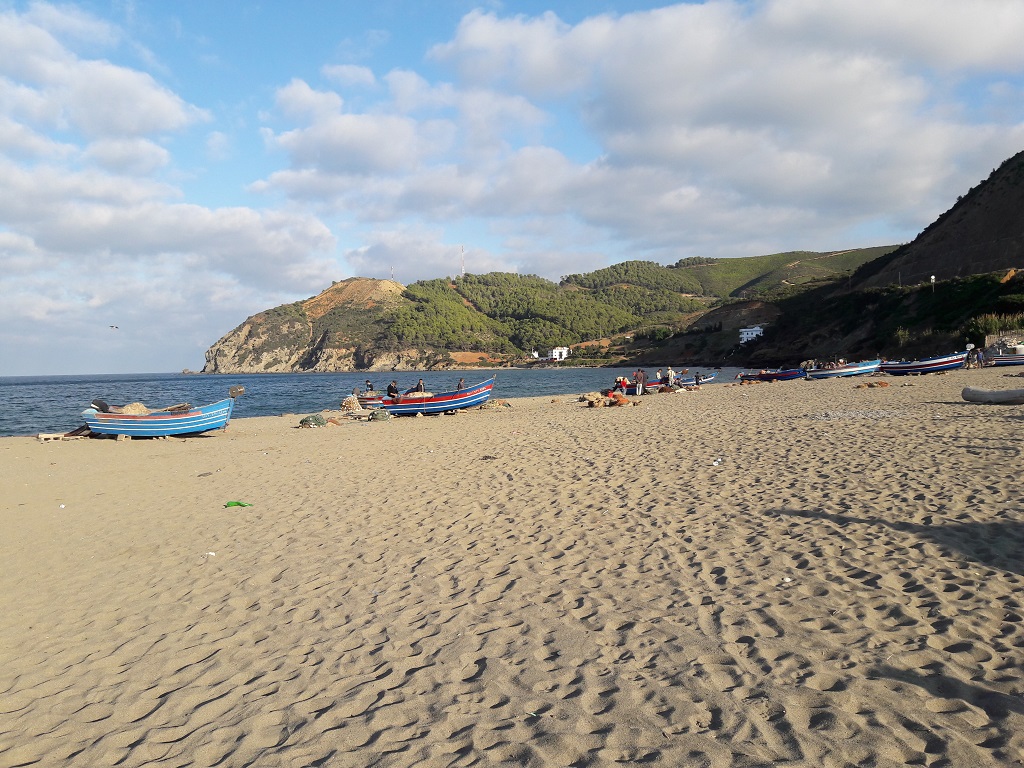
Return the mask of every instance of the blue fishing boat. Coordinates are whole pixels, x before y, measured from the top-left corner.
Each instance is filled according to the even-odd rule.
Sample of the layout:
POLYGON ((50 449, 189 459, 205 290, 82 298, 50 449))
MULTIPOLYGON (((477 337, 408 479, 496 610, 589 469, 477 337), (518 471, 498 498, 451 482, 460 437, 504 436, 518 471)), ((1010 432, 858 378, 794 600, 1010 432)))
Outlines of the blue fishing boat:
MULTIPOLYGON (((126 413, 92 407, 81 413, 90 431, 97 434, 122 435, 133 437, 157 437, 197 434, 227 427, 233 410, 234 396, 218 402, 195 408, 186 406, 181 410, 170 409, 145 413, 126 413)), ((94 401, 94 405, 107 406, 101 401, 94 401)))
POLYGON ((379 406, 392 415, 436 414, 450 412, 484 404, 489 398, 497 377, 491 378, 473 386, 441 393, 406 393, 395 398, 381 397, 379 406))
POLYGON ((805 373, 804 369, 798 368, 793 369, 780 369, 764 370, 754 373, 741 373, 736 377, 742 381, 757 381, 770 382, 792 380, 803 378, 805 373))
POLYGON ((880 370, 891 375, 918 375, 962 368, 965 364, 968 352, 965 351, 943 356, 939 356, 912 361, 886 362, 881 363, 880 370))
POLYGON ((994 366, 1009 366, 1024 365, 1024 354, 1008 354, 996 354, 988 357, 988 361, 994 366))
POLYGON ((383 400, 385 396, 383 392, 376 391, 360 393, 356 396, 359 404, 360 408, 364 409, 381 407, 383 400))
POLYGON ((820 367, 807 369, 805 373, 807 379, 822 379, 853 376, 875 373, 880 369, 881 359, 857 362, 829 367, 820 367))

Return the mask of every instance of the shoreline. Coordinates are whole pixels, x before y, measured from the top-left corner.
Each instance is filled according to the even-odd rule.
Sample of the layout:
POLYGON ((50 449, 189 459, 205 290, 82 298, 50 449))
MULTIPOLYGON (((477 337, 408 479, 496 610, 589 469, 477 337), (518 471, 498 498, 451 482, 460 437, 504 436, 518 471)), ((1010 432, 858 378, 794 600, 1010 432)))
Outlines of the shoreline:
POLYGON ((889 388, 858 389, 856 379, 709 387, 683 394, 644 396, 637 407, 589 409, 569 395, 505 398, 512 406, 435 419, 412 418, 298 430, 298 414, 233 419, 225 433, 170 440, 39 442, 30 437, 0 441, 0 476, 8 478, 0 509, 0 650, 6 728, 0 763, 79 766, 303 764, 406 766, 479 764, 572 765, 848 766, 940 763, 957 768, 1007 765, 1024 759, 1024 610, 1024 506, 1019 481, 1024 407, 964 403, 962 387, 1015 388, 1000 369, 887 379, 889 388))

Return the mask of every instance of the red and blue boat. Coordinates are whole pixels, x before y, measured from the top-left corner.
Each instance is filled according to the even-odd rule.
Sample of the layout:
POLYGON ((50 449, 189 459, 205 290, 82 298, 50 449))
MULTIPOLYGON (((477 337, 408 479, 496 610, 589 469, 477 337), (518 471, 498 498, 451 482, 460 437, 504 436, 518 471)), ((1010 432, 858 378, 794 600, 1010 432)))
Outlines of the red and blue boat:
POLYGON ((736 377, 742 381, 758 381, 769 382, 793 380, 804 378, 805 372, 803 368, 796 368, 794 369, 782 369, 764 370, 754 373, 741 373, 736 377))
POLYGON ((357 396, 362 408, 382 408, 392 415, 440 414, 481 405, 489 400, 496 377, 491 378, 473 386, 441 393, 406 393, 394 398, 378 393, 357 396))
MULTIPOLYGON (((195 408, 187 407, 181 410, 165 410, 146 413, 122 413, 115 410, 101 410, 95 407, 90 408, 81 413, 91 433, 137 437, 158 437, 199 434, 226 427, 233 412, 234 396, 221 401, 195 408)), ((98 400, 93 402, 104 406, 98 400)))
POLYGON ((918 375, 963 368, 969 351, 964 351, 948 355, 926 358, 914 361, 882 362, 879 369, 884 373, 892 375, 918 375))
POLYGON ((994 366, 1007 366, 1024 365, 1024 354, 998 354, 987 357, 987 360, 994 366))
POLYGON ((863 375, 878 372, 881 365, 881 359, 850 363, 828 367, 811 368, 804 371, 807 379, 824 379, 863 375))

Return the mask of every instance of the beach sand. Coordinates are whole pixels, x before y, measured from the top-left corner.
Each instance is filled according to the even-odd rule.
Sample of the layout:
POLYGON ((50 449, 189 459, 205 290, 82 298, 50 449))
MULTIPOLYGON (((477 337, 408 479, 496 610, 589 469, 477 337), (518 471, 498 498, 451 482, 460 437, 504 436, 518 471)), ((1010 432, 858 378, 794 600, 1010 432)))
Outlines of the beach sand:
POLYGON ((185 439, 40 443, 31 438, 0 439, 0 766, 777 766, 1006 766, 1024 763, 1024 501, 1021 490, 1024 407, 967 404, 961 387, 1023 388, 1010 368, 886 380, 888 388, 857 389, 860 379, 710 387, 698 392, 643 397, 638 407, 589 409, 569 397, 519 399, 504 409, 297 430, 299 415, 234 420, 224 433, 185 439))

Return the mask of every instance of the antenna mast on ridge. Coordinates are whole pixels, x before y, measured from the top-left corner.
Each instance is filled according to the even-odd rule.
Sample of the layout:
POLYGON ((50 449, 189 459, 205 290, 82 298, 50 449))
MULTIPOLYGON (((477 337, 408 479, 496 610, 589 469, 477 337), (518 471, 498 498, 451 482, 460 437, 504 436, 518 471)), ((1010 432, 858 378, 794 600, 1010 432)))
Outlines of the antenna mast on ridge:
POLYGON ((465 261, 464 246, 460 246, 461 252, 461 276, 464 277, 465 275, 465 261))

